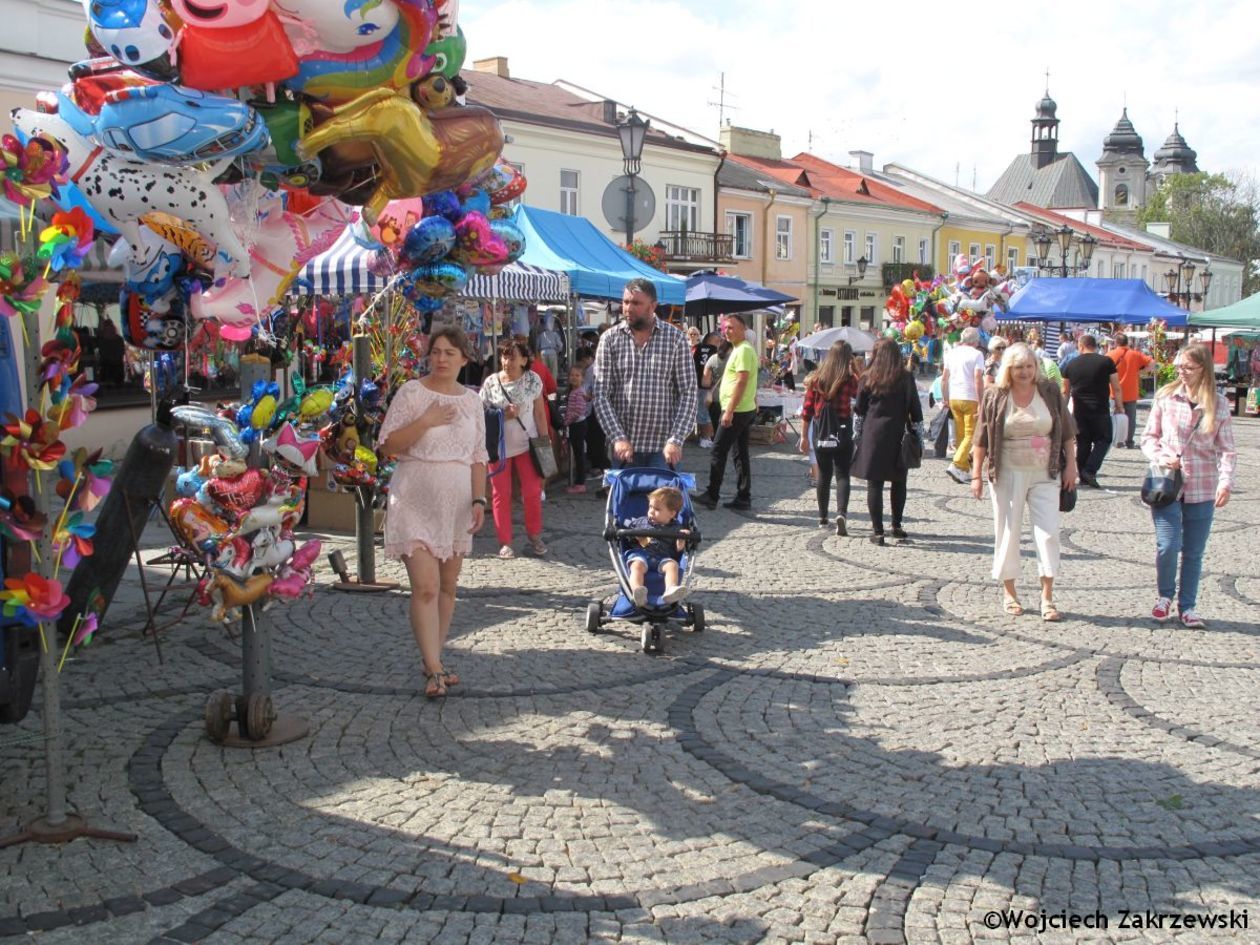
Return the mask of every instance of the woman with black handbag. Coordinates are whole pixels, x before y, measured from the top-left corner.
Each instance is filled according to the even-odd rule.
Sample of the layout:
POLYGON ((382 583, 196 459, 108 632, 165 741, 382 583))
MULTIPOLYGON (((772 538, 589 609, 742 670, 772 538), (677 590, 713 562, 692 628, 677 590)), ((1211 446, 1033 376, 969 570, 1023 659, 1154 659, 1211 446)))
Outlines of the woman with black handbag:
POLYGON ((1041 589, 1040 615, 1049 623, 1063 619, 1053 600, 1053 588, 1060 561, 1060 513, 1063 489, 1072 493, 1077 484, 1075 425, 1058 385, 1042 374, 1039 362, 1030 346, 1020 342, 1006 348, 994 384, 984 390, 972 452, 971 490, 974 498, 981 498, 985 476, 989 480, 994 519, 995 543, 992 576, 1003 584, 1003 610, 1013 617, 1024 613, 1014 586, 1020 570, 1020 545, 1026 508, 1033 530, 1041 589))
POLYGON ((1231 415, 1225 398, 1217 392, 1210 349, 1196 343, 1181 350, 1175 358, 1176 379, 1157 390, 1141 441, 1142 451, 1152 464, 1181 475, 1181 496, 1167 496, 1164 505, 1150 504, 1155 528, 1158 597, 1151 616, 1160 623, 1170 619, 1174 595, 1182 626, 1199 629, 1206 625, 1195 609, 1204 553, 1216 509, 1227 505, 1232 491, 1236 457, 1231 415), (1180 563, 1180 585, 1176 582, 1180 563))
POLYGON ((902 459, 902 442, 907 431, 922 424, 922 408, 913 375, 906 369, 897 343, 888 338, 881 338, 875 345, 870 362, 862 376, 856 405, 854 409, 856 446, 851 474, 867 481, 867 503, 872 529, 869 541, 884 546, 883 511, 883 487, 885 482, 890 483, 892 523, 890 536, 902 542, 909 537, 902 527, 907 493, 908 470, 902 459))
POLYGON ((486 407, 503 409, 505 466, 491 477, 493 520, 500 545, 499 558, 514 558, 512 510, 514 473, 520 484, 529 549, 537 556, 546 555, 547 549, 541 538, 543 523, 541 494, 543 483, 531 451, 531 441, 546 437, 549 426, 542 382, 538 375, 526 367, 530 361, 529 346, 517 339, 503 340, 499 348, 500 369, 483 382, 480 397, 486 407))
MULTIPOLYGON (((852 424, 853 399, 857 396, 859 375, 850 344, 842 340, 832 344, 819 369, 808 379, 801 417, 802 426, 809 431, 818 465, 816 492, 819 526, 827 527, 832 474, 835 478, 837 504, 836 535, 847 536, 847 512, 850 494, 850 468, 853 455, 852 424)), ((806 437, 801 438, 800 452, 808 455, 810 443, 806 437)))

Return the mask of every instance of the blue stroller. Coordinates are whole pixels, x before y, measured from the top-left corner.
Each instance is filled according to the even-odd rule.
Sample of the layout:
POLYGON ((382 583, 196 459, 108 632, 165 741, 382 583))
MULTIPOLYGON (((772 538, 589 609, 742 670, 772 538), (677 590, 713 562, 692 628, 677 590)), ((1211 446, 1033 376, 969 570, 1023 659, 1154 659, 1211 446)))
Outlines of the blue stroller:
POLYGON ((626 555, 632 548, 632 541, 643 536, 672 540, 683 539, 686 543, 679 562, 679 584, 689 588, 695 550, 702 540, 688 491, 694 487, 694 477, 667 469, 651 468, 629 468, 606 471, 605 480, 609 487, 603 536, 609 545, 610 556, 619 586, 619 592, 607 614, 604 601, 591 601, 587 607, 586 630, 597 634, 602 625, 616 619, 641 623, 640 641, 642 652, 664 652, 664 629, 673 621, 700 633, 706 627, 703 606, 695 602, 664 603, 664 576, 652 568, 646 576, 647 603, 639 608, 633 601, 626 555), (656 489, 668 486, 682 492, 683 505, 675 521, 666 526, 653 528, 626 528, 625 522, 647 515, 648 495, 656 489))

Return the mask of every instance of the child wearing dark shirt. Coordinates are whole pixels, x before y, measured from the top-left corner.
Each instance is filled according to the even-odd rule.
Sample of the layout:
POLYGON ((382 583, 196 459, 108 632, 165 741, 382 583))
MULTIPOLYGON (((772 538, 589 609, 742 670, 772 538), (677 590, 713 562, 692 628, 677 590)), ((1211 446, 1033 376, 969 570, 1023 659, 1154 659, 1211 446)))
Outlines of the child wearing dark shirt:
MULTIPOLYGON (((628 539, 636 545, 626 555, 633 600, 636 607, 643 607, 647 601, 646 576, 650 568, 659 571, 664 577, 663 603, 673 604, 687 597, 687 588, 681 587, 679 557, 685 546, 683 538, 673 542, 657 537, 644 537, 628 539)), ((677 488, 661 487, 648 494, 648 515, 627 520, 623 528, 657 528, 672 525, 683 506, 683 496, 677 488)))

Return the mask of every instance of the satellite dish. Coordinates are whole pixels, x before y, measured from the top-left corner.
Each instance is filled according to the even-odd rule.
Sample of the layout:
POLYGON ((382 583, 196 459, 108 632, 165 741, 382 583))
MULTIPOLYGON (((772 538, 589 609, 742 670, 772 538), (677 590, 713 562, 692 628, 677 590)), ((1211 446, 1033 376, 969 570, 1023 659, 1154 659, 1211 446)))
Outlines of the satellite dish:
MULTIPOLYGON (((613 179, 606 188, 601 199, 601 207, 604 218, 613 230, 623 234, 626 232, 627 197, 631 186, 631 177, 623 175, 613 179)), ((633 216, 634 228, 636 232, 645 228, 652 220, 655 214, 656 202, 654 193, 648 183, 641 177, 634 177, 633 182, 633 216)))

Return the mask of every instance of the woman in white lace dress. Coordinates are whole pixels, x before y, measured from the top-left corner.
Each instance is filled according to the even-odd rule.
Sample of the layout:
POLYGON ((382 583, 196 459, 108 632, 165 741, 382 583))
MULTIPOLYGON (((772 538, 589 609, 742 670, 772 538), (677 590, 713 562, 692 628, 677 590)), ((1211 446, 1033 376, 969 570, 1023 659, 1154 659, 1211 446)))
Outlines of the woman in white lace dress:
POLYGON ((407 569, 412 592, 410 610, 411 626, 422 655, 427 698, 441 697, 461 680, 442 660, 442 650, 448 636, 463 557, 471 550, 473 536, 484 524, 486 501, 485 413, 477 393, 461 386, 456 379, 468 360, 468 341, 458 328, 442 328, 433 334, 429 350, 429 375, 406 383, 396 393, 380 430, 380 451, 399 460, 391 482, 385 532, 385 555, 402 559, 407 569))

